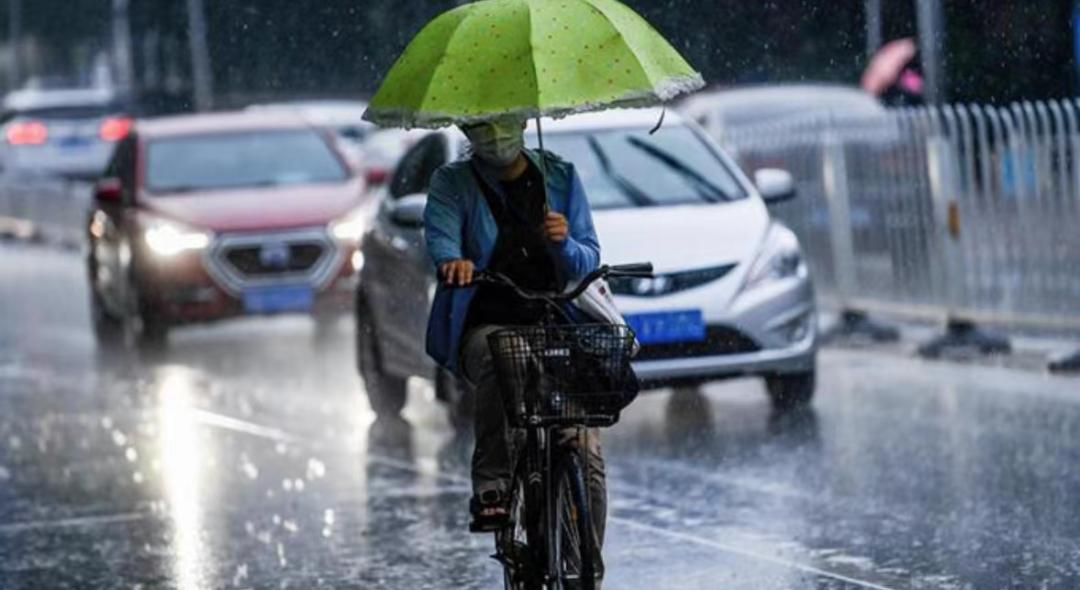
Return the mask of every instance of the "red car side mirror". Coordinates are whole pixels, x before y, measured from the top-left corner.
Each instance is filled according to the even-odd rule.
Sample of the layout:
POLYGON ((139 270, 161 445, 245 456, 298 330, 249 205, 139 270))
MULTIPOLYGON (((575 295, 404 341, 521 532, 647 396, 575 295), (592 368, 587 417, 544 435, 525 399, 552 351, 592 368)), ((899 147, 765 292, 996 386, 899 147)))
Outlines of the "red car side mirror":
POLYGON ((120 204, 122 200, 122 185, 119 179, 113 178, 104 178, 99 180, 95 187, 94 196, 95 200, 101 203, 116 204, 120 204))

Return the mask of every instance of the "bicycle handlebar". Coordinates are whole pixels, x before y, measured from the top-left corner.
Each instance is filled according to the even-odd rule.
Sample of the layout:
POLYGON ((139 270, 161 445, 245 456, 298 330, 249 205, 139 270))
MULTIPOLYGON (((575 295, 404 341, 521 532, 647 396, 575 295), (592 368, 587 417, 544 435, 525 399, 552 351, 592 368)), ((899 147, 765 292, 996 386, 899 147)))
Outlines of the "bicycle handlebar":
POLYGON ((474 275, 472 283, 465 287, 477 284, 487 284, 507 287, 514 291, 518 297, 528 300, 541 300, 559 302, 572 301, 582 294, 593 282, 602 278, 615 277, 642 278, 651 278, 653 274, 653 265, 648 262, 617 265, 602 265, 587 275, 570 291, 565 293, 534 291, 525 290, 517 285, 508 277, 501 273, 490 271, 479 271, 474 275))

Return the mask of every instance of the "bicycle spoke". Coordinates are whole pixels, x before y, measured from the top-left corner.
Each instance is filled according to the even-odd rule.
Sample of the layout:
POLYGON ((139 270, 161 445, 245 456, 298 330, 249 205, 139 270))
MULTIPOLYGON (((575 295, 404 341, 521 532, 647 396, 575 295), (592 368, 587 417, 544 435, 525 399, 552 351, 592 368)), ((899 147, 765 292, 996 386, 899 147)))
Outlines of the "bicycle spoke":
POLYGON ((556 588, 563 590, 593 589, 596 585, 593 577, 595 573, 594 548, 585 479, 580 458, 576 451, 570 451, 566 455, 557 475, 559 479, 556 491, 556 509, 557 519, 552 548, 556 553, 557 583, 556 588))
POLYGON ((574 504, 572 494, 568 483, 564 480, 560 485, 560 493, 565 498, 560 503, 561 507, 560 530, 559 529, 560 539, 559 548, 564 570, 568 574, 580 574, 581 542, 577 525, 577 509, 574 504))

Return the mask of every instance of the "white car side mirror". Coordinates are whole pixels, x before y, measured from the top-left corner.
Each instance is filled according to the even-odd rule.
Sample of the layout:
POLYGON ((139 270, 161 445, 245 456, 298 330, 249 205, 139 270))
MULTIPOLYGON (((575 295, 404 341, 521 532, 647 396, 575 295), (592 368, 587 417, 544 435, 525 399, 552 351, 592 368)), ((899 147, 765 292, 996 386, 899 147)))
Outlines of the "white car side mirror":
POLYGON ((796 196, 796 190, 793 177, 788 171, 776 168, 762 168, 754 172, 755 184, 764 201, 771 204, 790 200, 796 196))

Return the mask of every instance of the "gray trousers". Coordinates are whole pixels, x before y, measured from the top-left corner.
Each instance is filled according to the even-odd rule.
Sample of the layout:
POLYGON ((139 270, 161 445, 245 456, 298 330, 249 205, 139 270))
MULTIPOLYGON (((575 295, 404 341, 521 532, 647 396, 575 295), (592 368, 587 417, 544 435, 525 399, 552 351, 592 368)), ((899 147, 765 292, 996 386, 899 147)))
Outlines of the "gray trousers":
MULTIPOLYGON (((494 489, 503 492, 509 487, 512 476, 510 461, 510 437, 491 352, 488 343, 488 336, 502 327, 492 325, 483 325, 470 330, 464 337, 460 365, 465 378, 473 385, 475 391, 474 406, 475 448, 472 459, 472 478, 474 494, 478 496, 485 491, 494 489)), ((602 545, 606 520, 606 489, 605 468, 598 429, 589 429, 587 457, 589 467, 589 490, 594 524, 598 545, 602 545)))

